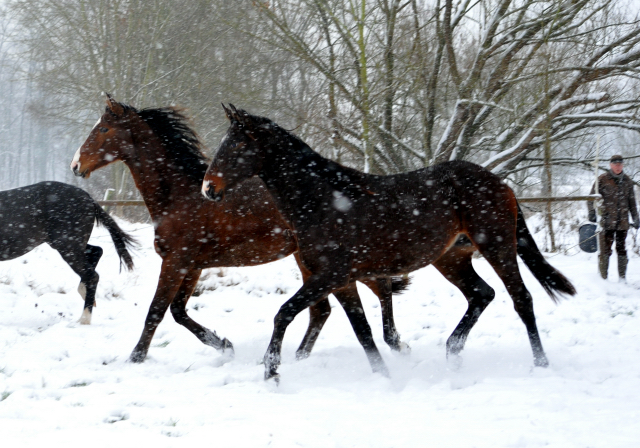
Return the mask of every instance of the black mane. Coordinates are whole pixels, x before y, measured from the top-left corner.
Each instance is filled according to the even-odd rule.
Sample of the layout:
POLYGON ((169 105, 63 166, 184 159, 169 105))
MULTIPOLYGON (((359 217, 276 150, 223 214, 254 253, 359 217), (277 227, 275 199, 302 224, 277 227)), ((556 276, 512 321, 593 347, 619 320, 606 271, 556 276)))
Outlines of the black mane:
POLYGON ((274 140, 278 142, 287 142, 290 148, 294 149, 297 155, 303 162, 303 166, 307 166, 313 171, 320 173, 322 177, 330 183, 336 190, 344 192, 358 192, 367 191, 371 188, 369 180, 372 176, 367 174, 340 164, 322 156, 312 149, 301 139, 291 132, 281 127, 268 118, 259 116, 252 115, 242 110, 237 111, 249 118, 250 118, 252 125, 261 131, 269 133, 274 140))
POLYGON ((169 164, 176 167, 196 182, 201 183, 206 171, 209 161, 202 151, 203 146, 197 134, 191 127, 188 119, 181 110, 173 107, 155 108, 149 108, 141 110, 137 110, 131 106, 123 105, 124 109, 134 112, 147 123, 156 136, 163 142, 168 156, 170 157, 169 164))

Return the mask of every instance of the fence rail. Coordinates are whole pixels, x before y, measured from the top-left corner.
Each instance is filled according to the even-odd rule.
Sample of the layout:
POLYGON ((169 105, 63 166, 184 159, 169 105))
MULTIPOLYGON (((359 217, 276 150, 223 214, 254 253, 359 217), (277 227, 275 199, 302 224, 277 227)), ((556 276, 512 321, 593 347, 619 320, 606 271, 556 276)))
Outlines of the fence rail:
POLYGON ((97 200, 98 204, 102 206, 145 206, 145 205, 144 201, 140 200, 97 200))
POLYGON ((518 198, 518 202, 523 203, 530 203, 553 202, 560 202, 583 201, 599 199, 602 197, 599 195, 586 195, 582 196, 578 196, 556 197, 524 197, 518 198))
MULTIPOLYGON (((599 199, 601 195, 586 195, 582 196, 551 197, 522 197, 517 199, 521 203, 534 203, 557 202, 583 201, 599 199)), ((141 200, 99 200, 98 203, 102 206, 143 206, 146 204, 141 200)))

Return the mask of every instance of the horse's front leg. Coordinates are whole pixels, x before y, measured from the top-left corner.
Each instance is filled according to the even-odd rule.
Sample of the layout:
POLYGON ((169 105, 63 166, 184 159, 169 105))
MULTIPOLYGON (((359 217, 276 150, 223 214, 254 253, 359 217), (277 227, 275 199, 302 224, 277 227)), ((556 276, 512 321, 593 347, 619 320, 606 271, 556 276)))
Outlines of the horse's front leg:
POLYGON ((129 360, 131 362, 138 363, 143 362, 147 355, 152 338, 158 326, 181 286, 186 275, 191 269, 188 263, 169 255, 164 258, 162 264, 157 288, 146 318, 144 328, 137 344, 131 354, 129 360))
POLYGON ((278 382, 279 376, 277 369, 281 361, 281 351, 283 338, 287 327, 292 322, 296 315, 306 308, 326 298, 331 291, 336 288, 335 284, 330 280, 325 277, 319 276, 311 276, 296 293, 293 297, 283 304, 274 318, 274 328, 271 340, 264 358, 265 372, 265 380, 275 378, 278 382))
POLYGON ((373 372, 380 373, 386 377, 390 376, 388 370, 373 339, 371 329, 366 318, 360 298, 358 294, 355 282, 352 282, 349 286, 338 291, 334 291, 334 295, 340 303, 345 311, 355 333, 359 341, 364 349, 371 366, 373 372))
POLYGON ((196 286, 201 273, 201 269, 194 269, 187 273, 175 297, 170 306, 171 312, 176 322, 182 325, 194 334, 201 342, 218 350, 233 356, 234 352, 231 342, 225 338, 221 339, 215 332, 199 324, 189 317, 186 310, 186 305, 196 286))

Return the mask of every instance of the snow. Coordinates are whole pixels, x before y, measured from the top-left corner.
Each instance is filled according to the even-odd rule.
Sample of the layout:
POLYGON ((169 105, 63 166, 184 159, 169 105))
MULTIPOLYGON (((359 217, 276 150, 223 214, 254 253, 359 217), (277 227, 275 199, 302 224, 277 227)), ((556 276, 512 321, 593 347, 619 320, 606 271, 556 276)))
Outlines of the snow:
POLYGON ((280 385, 263 381, 262 357, 269 341, 274 314, 300 285, 300 276, 292 258, 257 267, 207 270, 200 295, 189 300, 189 313, 194 319, 232 341, 237 355, 233 360, 202 344, 168 314, 156 333, 146 362, 134 365, 126 361, 138 339, 156 284, 161 259, 152 251, 152 227, 121 223, 143 242, 133 273, 118 273, 118 260, 107 232, 97 227, 91 241, 106 250, 98 268, 101 277, 91 326, 77 324, 82 308, 77 277, 53 249, 43 245, 20 259, 0 263, 0 438, 3 447, 34 446, 98 447, 131 446, 181 447, 195 444, 241 447, 544 447, 637 447, 640 434, 640 259, 634 255, 629 262, 629 284, 618 284, 613 258, 611 281, 598 278, 595 254, 559 255, 548 260, 576 284, 578 295, 555 306, 524 266, 522 275, 533 296, 542 340, 551 364, 547 369, 535 368, 525 330, 499 280, 483 259, 473 260, 478 271, 496 290, 497 296, 471 332, 459 366, 446 361, 444 344, 466 308, 462 295, 431 267, 415 272, 411 289, 394 300, 396 323, 404 341, 412 347, 410 355, 395 354, 383 343, 379 302, 365 287, 360 288, 366 313, 378 345, 391 373, 391 379, 373 374, 342 310, 336 304, 310 358, 296 362, 295 351, 309 320, 305 311, 293 321, 284 340, 280 385))

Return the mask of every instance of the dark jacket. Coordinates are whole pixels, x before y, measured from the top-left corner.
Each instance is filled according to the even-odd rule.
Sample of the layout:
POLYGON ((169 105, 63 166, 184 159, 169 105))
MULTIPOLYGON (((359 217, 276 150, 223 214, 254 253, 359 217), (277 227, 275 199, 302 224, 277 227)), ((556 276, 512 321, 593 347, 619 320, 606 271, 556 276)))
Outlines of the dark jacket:
MULTIPOLYGON (((629 212, 634 222, 638 222, 638 214, 634 192, 634 184, 626 174, 622 173, 617 177, 609 171, 598 177, 598 189, 603 199, 602 212, 602 225, 605 230, 629 230, 629 212)), ((587 204, 590 214, 594 209, 594 201, 588 201, 587 204)), ((591 190, 591 194, 595 194, 595 183, 591 190)))

